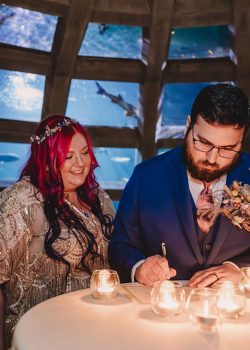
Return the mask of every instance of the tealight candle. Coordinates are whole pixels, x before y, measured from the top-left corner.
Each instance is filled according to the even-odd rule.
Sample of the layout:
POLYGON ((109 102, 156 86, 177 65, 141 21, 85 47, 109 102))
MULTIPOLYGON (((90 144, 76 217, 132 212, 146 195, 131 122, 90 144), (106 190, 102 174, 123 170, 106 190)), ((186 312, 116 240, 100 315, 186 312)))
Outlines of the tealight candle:
POLYGON ((187 307, 189 314, 190 319, 198 329, 199 331, 207 333, 214 333, 217 329, 217 327, 221 322, 220 316, 217 309, 216 302, 219 296, 218 291, 207 288, 198 288, 191 291, 187 301, 187 307))
POLYGON ((243 275, 243 283, 242 281, 245 291, 247 297, 250 297, 250 267, 243 267, 242 266, 241 271, 243 275))
POLYGON ((171 300, 165 300, 167 301, 159 302, 158 304, 159 308, 169 310, 175 310, 179 308, 179 303, 177 301, 171 300))
POLYGON ((238 284, 230 281, 225 281, 220 284, 218 288, 221 294, 217 305, 222 315, 227 318, 237 318, 244 313, 246 305, 246 298, 243 291, 238 284))
POLYGON ((218 316, 214 315, 210 315, 196 314, 195 317, 195 322, 198 324, 200 331, 207 333, 212 333, 216 331, 217 329, 218 320, 218 316))
POLYGON ((200 329, 201 330, 205 332, 212 332, 216 331, 217 324, 218 320, 218 316, 214 314, 210 313, 208 300, 205 300, 203 312, 201 314, 197 313, 195 316, 196 320, 195 320, 198 325, 199 325, 200 329))
POLYGON ((244 283, 244 286, 247 298, 248 297, 250 297, 250 281, 246 283, 244 283))
POLYGON ((93 297, 99 299, 111 299, 117 296, 119 284, 120 284, 119 279, 117 272, 113 270, 104 269, 102 270, 95 270, 91 276, 90 285, 91 292, 93 297))
POLYGON ((183 289, 181 283, 169 281, 159 281, 155 283, 151 292, 151 303, 153 312, 160 316, 166 317, 170 317, 176 315, 180 313, 183 307, 185 297, 183 289))

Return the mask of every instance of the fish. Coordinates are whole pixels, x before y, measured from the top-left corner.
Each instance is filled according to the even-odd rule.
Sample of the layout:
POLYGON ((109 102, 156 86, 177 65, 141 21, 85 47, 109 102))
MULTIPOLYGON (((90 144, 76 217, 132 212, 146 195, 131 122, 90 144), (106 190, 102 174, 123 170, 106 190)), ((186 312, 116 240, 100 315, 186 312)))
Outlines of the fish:
POLYGON ((109 27, 109 25, 102 23, 98 25, 99 34, 103 35, 103 33, 104 35, 106 31, 109 27))
POLYGON ((20 160, 20 157, 18 155, 11 153, 8 153, 4 154, 0 154, 0 162, 3 163, 7 163, 16 161, 20 160))
POLYGON ((109 98, 110 98, 111 102, 118 104, 121 108, 125 110, 124 114, 129 117, 133 117, 137 118, 138 116, 137 117, 136 107, 131 104, 126 102, 120 94, 116 95, 118 96, 112 94, 108 92, 97 82, 96 83, 98 90, 96 93, 100 95, 103 95, 109 98))
POLYGON ((4 24, 8 18, 10 18, 14 16, 15 16, 14 12, 10 12, 12 13, 0 16, 0 25, 4 24))

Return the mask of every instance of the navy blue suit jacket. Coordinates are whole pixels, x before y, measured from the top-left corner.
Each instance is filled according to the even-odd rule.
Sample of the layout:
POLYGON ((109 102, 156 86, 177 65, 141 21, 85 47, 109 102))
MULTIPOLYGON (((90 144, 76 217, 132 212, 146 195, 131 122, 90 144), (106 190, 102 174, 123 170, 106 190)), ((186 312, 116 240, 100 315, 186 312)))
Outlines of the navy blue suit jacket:
MULTIPOLYGON (((126 282, 131 281, 131 268, 140 260, 156 254, 161 254, 161 243, 165 242, 167 246, 167 257, 169 261, 169 265, 177 270, 176 279, 189 279, 195 272, 215 265, 219 265, 229 260, 240 266, 250 266, 250 233, 233 226, 229 219, 221 215, 217 219, 215 237, 209 254, 204 258, 200 250, 197 235, 196 217, 193 200, 189 189, 187 176, 182 154, 182 146, 137 165, 131 177, 124 190, 117 213, 115 221, 115 230, 109 246, 109 261, 112 268, 118 271, 121 281, 126 282)), ((227 176, 227 184, 231 185, 234 179, 250 185, 250 155, 242 154, 237 165, 227 176)))

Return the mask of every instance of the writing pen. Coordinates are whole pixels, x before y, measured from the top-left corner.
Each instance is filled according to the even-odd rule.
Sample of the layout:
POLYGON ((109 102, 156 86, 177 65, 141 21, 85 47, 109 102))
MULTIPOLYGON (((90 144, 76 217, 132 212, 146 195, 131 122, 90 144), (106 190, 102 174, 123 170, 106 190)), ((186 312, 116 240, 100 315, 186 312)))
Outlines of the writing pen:
POLYGON ((164 242, 161 244, 162 252, 162 256, 165 258, 167 258, 166 248, 166 244, 164 242))

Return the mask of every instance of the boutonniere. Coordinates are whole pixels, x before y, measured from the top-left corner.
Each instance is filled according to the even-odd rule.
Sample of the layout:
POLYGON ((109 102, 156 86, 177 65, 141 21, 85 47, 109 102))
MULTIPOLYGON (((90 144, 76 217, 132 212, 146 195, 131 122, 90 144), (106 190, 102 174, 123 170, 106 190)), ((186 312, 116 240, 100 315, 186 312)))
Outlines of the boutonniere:
POLYGON ((224 215, 229 219, 230 219, 233 224, 241 229, 245 229, 246 231, 250 232, 250 185, 246 184, 243 185, 241 182, 235 181, 230 187, 226 186, 225 187, 224 195, 223 196, 221 210, 224 215))

